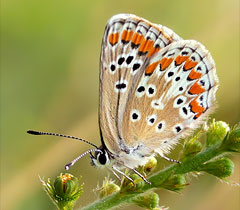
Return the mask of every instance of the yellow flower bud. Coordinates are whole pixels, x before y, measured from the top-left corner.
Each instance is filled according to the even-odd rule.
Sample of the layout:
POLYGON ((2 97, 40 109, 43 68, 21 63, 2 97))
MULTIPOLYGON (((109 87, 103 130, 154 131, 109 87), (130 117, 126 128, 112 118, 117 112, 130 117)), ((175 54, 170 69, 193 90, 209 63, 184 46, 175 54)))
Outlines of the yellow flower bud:
POLYGON ((120 189, 120 188, 116 183, 115 185, 114 181, 107 178, 105 178, 105 181, 104 179, 102 187, 97 189, 99 192, 99 197, 102 198, 112 194, 119 191, 120 189))
POLYGON ((210 147, 214 145, 219 142, 221 142, 226 135, 230 129, 227 123, 226 123, 222 121, 217 121, 216 123, 214 119, 212 123, 211 123, 207 132, 207 147, 210 147))

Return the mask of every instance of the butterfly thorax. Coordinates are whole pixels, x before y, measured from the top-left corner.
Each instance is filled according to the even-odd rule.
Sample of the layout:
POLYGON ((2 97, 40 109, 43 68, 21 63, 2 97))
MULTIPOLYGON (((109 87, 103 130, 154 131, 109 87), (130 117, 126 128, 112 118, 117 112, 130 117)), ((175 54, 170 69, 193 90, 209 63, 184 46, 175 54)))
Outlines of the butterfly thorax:
POLYGON ((117 158, 116 157, 117 162, 121 164, 126 167, 131 168, 135 168, 142 165, 145 165, 148 161, 154 154, 154 153, 147 152, 147 149, 143 147, 137 147, 137 150, 136 148, 132 149, 127 153, 125 151, 121 151, 117 158))
POLYGON ((142 144, 140 144, 134 147, 126 146, 125 144, 121 144, 123 145, 120 145, 120 150, 116 151, 112 151, 110 152, 105 146, 101 146, 98 151, 97 151, 91 156, 92 164, 92 165, 96 166, 100 168, 106 167, 110 167, 114 165, 118 167, 119 168, 125 167, 134 168, 138 167, 139 165, 143 165, 147 163, 148 159, 152 157, 154 153, 152 152, 142 144))

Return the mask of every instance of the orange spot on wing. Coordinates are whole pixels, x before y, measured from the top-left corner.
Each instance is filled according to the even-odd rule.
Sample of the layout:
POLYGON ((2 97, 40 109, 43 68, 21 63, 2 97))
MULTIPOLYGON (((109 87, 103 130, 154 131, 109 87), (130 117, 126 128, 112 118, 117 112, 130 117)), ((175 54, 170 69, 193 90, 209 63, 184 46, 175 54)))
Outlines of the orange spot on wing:
POLYGON ((126 41, 124 42, 129 42, 131 40, 133 33, 133 31, 129 31, 125 30, 122 32, 121 39, 122 40, 126 41))
POLYGON ((191 109, 194 113, 199 113, 197 114, 200 115, 195 117, 199 117, 202 112, 204 111, 204 107, 200 106, 197 100, 199 98, 197 97, 190 103, 191 109))
POLYGON ((133 31, 128 31, 126 38, 127 41, 130 41, 132 37, 133 33, 133 31))
POLYGON ((159 51, 161 49, 158 47, 153 47, 149 52, 147 56, 148 57, 150 57, 159 51))
POLYGON ((138 34, 136 31, 133 35, 132 39, 132 43, 136 45, 139 45, 144 37, 145 36, 138 34))
POLYGON ((167 58, 166 57, 162 58, 162 60, 160 61, 161 67, 161 71, 163 71, 172 63, 173 59, 174 58, 167 58))
POLYGON ((151 64, 146 68, 145 73, 145 74, 149 75, 153 73, 159 63, 159 61, 155 62, 151 64))
POLYGON ((189 70, 195 67, 198 63, 199 62, 195 62, 189 59, 187 59, 185 64, 184 67, 185 70, 189 70))
POLYGON ((141 43, 139 50, 139 51, 143 52, 143 53, 148 51, 151 50, 154 44, 155 43, 151 40, 148 40, 144 39, 141 43))
POLYGON ((113 33, 109 35, 109 41, 111 45, 115 45, 118 41, 119 37, 119 33, 113 33))
POLYGON ((200 94, 204 92, 205 90, 202 86, 198 84, 198 81, 196 81, 192 86, 189 91, 191 94, 200 94))
POLYGON ((175 59, 175 61, 176 65, 180 65, 188 59, 188 56, 184 56, 178 55, 175 59))
POLYGON ((121 40, 125 40, 126 36, 128 32, 127 30, 123 30, 121 37, 121 40))
POLYGON ((196 79, 197 79, 201 78, 202 74, 203 73, 197 72, 193 69, 189 74, 189 76, 188 77, 193 80, 196 79))
POLYGON ((199 112, 199 113, 195 115, 195 118, 198 118, 202 113, 203 112, 199 112))

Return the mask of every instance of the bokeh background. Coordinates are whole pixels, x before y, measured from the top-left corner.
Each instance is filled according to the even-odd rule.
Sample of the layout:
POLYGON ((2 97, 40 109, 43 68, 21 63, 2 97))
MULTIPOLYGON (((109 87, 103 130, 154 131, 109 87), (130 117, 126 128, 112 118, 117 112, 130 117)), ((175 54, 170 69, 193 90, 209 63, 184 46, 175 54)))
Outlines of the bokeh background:
MULTIPOLYGON (((52 210, 56 208, 42 190, 38 176, 48 178, 57 176, 60 172, 64 172, 64 165, 90 147, 77 141, 52 137, 40 137, 27 135, 25 130, 32 129, 70 134, 90 140, 96 144, 100 144, 98 129, 97 111, 98 107, 99 63, 101 40, 106 22, 113 15, 119 13, 132 13, 145 18, 153 22, 168 26, 185 39, 195 39, 206 45, 215 60, 220 81, 220 86, 217 96, 219 107, 213 116, 218 120, 224 120, 232 126, 240 120, 239 77, 239 0, 203 0, 199 1, 185 0, 177 1, 150 0, 146 1, 130 0, 115 1, 109 0, 77 0, 43 0, 39 1, 25 0, 1 0, 1 192, 0 197, 2 210, 52 210)), ((240 210, 240 197, 239 188, 222 182, 209 175, 203 175, 188 181, 192 184, 178 194, 169 192, 165 190, 159 190, 160 204, 178 210, 240 210)), ((75 175, 83 176, 82 180, 85 184, 84 193, 78 202, 78 206, 84 206, 97 198, 93 191, 108 173, 106 170, 97 170, 89 165, 89 157, 85 157, 74 166, 69 172, 75 175)), ((235 173, 230 179, 236 182, 240 182, 239 156, 233 155, 233 159, 236 164, 235 173)), ((141 209, 135 206, 118 208, 133 210, 141 209)))

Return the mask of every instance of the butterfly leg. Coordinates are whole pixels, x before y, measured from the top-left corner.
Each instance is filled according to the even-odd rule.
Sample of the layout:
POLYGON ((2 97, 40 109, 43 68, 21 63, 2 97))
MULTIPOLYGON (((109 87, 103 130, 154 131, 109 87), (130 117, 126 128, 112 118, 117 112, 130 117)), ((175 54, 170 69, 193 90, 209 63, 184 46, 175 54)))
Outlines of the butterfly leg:
MULTIPOLYGON (((117 167, 112 166, 112 169, 122 175, 126 178, 133 183, 134 186, 136 186, 133 180, 134 179, 132 179, 124 173, 116 168, 117 167)), ((117 176, 118 176, 118 175, 117 174, 117 176)))
POLYGON ((130 169, 142 179, 145 183, 150 184, 152 183, 150 182, 140 173, 135 169, 133 168, 128 168, 130 169))
POLYGON ((182 163, 181 162, 177 160, 173 159, 167 157, 162 154, 159 154, 162 158, 170 162, 180 163, 178 164, 182 163))
POLYGON ((109 169, 117 178, 120 182, 121 180, 121 179, 117 173, 112 169, 109 169))

